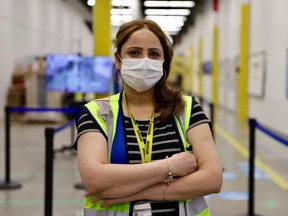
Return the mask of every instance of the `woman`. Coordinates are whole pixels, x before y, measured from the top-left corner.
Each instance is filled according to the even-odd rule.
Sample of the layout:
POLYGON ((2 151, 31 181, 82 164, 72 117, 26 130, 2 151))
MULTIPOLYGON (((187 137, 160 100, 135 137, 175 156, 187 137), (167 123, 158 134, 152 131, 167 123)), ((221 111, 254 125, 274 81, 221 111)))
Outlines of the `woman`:
POLYGON ((222 170, 220 160, 209 127, 209 121, 201 107, 192 97, 184 96, 177 90, 170 88, 167 83, 173 52, 172 46, 169 40, 158 25, 150 20, 135 20, 121 26, 116 36, 115 46, 117 50, 115 54, 116 68, 124 82, 124 88, 122 92, 111 97, 89 102, 79 112, 76 119, 78 130, 77 144, 79 172, 87 192, 84 203, 84 215, 172 215, 202 215, 209 216, 210 214, 203 196, 220 191, 222 184, 222 170))

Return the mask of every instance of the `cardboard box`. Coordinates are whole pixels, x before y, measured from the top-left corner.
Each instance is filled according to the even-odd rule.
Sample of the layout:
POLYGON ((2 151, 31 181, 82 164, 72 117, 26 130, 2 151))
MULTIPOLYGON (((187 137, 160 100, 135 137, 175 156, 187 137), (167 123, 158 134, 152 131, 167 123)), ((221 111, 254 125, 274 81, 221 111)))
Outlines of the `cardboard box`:
POLYGON ((7 106, 16 107, 26 106, 25 105, 25 87, 22 85, 14 85, 10 87, 7 94, 6 101, 7 106))
POLYGON ((24 85, 25 83, 25 72, 21 67, 17 67, 13 72, 12 77, 12 85, 24 85))

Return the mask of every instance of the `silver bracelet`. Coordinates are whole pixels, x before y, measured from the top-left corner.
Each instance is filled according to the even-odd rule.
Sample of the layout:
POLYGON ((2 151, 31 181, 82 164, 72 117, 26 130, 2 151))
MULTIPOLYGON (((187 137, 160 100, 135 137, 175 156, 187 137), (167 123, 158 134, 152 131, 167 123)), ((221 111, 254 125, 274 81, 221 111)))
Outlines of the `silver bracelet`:
POLYGON ((168 173, 166 179, 165 178, 164 183, 167 183, 168 185, 173 182, 174 178, 173 180, 173 172, 172 174, 170 163, 169 158, 170 157, 166 156, 168 168, 168 173))

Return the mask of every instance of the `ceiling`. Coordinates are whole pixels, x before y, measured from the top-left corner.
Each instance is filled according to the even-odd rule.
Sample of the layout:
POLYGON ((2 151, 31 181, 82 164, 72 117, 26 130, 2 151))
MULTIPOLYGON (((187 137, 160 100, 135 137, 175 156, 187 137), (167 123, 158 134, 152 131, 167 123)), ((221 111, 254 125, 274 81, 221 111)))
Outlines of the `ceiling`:
MULTIPOLYGON (((175 44, 181 42, 181 38, 187 31, 189 27, 194 25, 195 21, 196 14, 202 11, 204 4, 207 3, 207 0, 192 0, 195 2, 195 6, 191 8, 186 8, 179 6, 176 8, 174 9, 188 9, 190 10, 190 14, 185 16, 187 19, 186 20, 181 28, 181 30, 175 35, 171 35, 172 38, 175 44)), ((144 17, 146 16, 145 11, 146 9, 150 9, 150 7, 145 6, 144 2, 146 1, 144 0, 139 0, 140 6, 140 10, 142 13, 142 17, 144 17)), ((85 7, 89 11, 92 13, 91 7, 87 5, 87 0, 79 0, 85 7)), ((91 20, 85 20, 85 22, 90 30, 92 31, 92 17, 91 15, 91 20)), ((157 9, 170 9, 167 7, 157 7, 157 9)), ((180 0, 183 1, 190 1, 188 0, 180 0)), ((117 9, 118 8, 113 6, 113 8, 117 9)), ((164 0, 158 0, 159 2, 164 0)), ((123 8, 123 7, 124 6, 120 7, 123 8)))

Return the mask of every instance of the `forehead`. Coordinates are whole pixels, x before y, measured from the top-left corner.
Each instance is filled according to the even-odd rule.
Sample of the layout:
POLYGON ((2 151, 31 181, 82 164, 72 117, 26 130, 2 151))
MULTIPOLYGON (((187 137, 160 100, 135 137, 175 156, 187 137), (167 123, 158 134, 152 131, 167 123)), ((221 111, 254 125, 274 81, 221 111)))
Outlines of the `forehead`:
POLYGON ((159 39, 153 32, 148 29, 144 28, 145 29, 141 29, 131 34, 127 41, 123 45, 123 49, 128 48, 131 46, 135 46, 145 48, 157 48, 162 50, 163 49, 161 43, 159 39))

